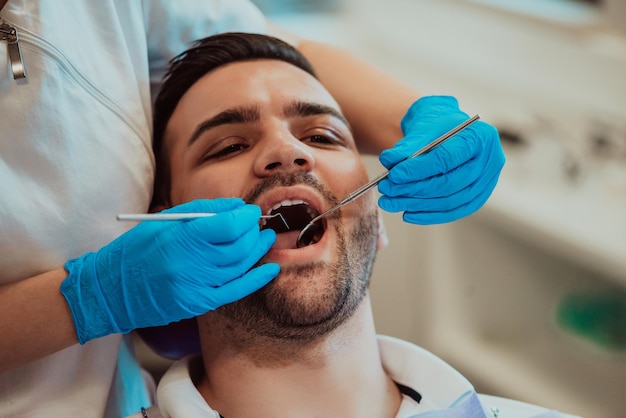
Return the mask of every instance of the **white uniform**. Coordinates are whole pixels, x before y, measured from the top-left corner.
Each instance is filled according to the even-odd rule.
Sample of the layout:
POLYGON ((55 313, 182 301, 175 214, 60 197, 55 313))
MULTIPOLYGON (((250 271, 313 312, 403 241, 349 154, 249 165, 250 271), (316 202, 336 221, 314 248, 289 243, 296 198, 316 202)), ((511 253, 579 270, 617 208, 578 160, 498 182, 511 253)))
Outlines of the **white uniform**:
MULTIPOLYGON (((471 383, 452 367, 431 353, 413 344, 397 339, 385 336, 378 336, 382 366, 396 383, 409 388, 418 395, 410 396, 405 393, 396 418, 570 418, 574 417, 553 411, 534 405, 502 398, 484 395, 477 395, 471 383)), ((181 418, 220 418, 219 413, 211 408, 196 389, 190 377, 189 365, 193 358, 185 358, 174 363, 160 381, 157 391, 158 410, 153 407, 147 411, 148 417, 181 418)), ((130 418, 142 418, 142 414, 136 414, 130 418)))
MULTIPOLYGON (((151 83, 160 80, 169 60, 188 47, 190 41, 215 33, 229 31, 266 32, 265 18, 248 0, 10 0, 0 12, 1 23, 16 27, 26 73, 26 79, 13 79, 5 40, 0 42, 0 284, 13 282, 63 265, 67 260, 98 249, 123 232, 130 225, 114 220, 117 213, 146 211, 151 195, 154 163, 151 151, 151 83)), ((111 389, 135 386, 139 373, 127 375, 134 367, 124 368, 125 376, 114 376, 121 336, 110 336, 66 349, 28 365, 0 375, 0 416, 90 417, 117 416, 131 412, 118 406, 126 402, 111 389)), ((133 411, 141 406, 136 400, 133 411)))

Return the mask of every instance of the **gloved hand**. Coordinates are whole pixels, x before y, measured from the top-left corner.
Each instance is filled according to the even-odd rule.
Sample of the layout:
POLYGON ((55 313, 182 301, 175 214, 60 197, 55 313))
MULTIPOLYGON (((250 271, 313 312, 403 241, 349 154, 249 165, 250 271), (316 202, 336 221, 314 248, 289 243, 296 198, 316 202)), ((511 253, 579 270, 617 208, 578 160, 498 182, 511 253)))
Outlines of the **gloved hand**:
POLYGON ((505 159, 496 128, 480 120, 474 123, 426 154, 398 163, 403 159, 470 117, 461 111, 455 98, 448 96, 430 96, 421 98, 411 106, 400 123, 405 137, 392 148, 381 153, 379 157, 381 163, 390 171, 388 178, 380 182, 378 188, 382 195, 379 200, 379 207, 390 212, 404 211, 403 218, 406 222, 425 225, 451 222, 474 213, 485 203, 495 187, 505 159))
POLYGON ((215 216, 182 221, 150 221, 141 223, 95 253, 89 253, 66 263, 65 267, 70 275, 62 282, 61 290, 71 309, 80 343, 113 333, 127 333, 136 328, 162 325, 199 315, 244 297, 262 287, 279 274, 279 266, 270 262, 250 270, 275 242, 276 234, 270 229, 261 231, 258 224, 261 213, 259 206, 247 205, 240 199, 197 200, 165 211, 168 212, 217 212, 215 216))

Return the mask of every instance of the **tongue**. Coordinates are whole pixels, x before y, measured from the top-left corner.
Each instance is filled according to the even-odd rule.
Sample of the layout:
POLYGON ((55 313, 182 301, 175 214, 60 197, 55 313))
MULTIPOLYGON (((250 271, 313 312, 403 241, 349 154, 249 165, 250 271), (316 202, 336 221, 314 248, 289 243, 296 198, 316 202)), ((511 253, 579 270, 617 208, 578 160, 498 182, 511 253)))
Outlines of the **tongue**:
POLYGON ((296 231, 281 233, 277 234, 277 238, 275 243, 272 248, 279 249, 296 249, 296 240, 298 236, 300 231, 296 229, 296 231))

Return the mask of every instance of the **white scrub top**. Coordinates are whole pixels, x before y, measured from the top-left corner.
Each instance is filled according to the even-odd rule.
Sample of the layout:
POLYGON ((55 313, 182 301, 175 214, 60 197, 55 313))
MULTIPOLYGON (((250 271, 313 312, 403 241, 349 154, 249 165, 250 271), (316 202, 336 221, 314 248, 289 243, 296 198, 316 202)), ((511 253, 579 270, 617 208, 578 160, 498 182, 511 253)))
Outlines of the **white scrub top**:
MULTIPOLYGON (((0 21, 17 29, 26 78, 14 80, 8 60, 7 42, 0 41, 0 284, 14 282, 64 265, 67 260, 98 249, 122 233, 130 225, 114 220, 117 213, 146 211, 151 197, 154 164, 151 148, 151 88, 162 76, 169 60, 188 47, 192 40, 220 32, 231 31, 266 32, 265 19, 258 9, 246 0, 10 0, 0 12, 0 21)), ((129 391, 116 392, 115 388, 134 387, 141 377, 137 367, 123 367, 124 375, 115 374, 121 337, 113 335, 66 349, 22 367, 0 374, 0 417, 39 417, 118 417, 139 409, 143 400, 127 400, 129 391)))

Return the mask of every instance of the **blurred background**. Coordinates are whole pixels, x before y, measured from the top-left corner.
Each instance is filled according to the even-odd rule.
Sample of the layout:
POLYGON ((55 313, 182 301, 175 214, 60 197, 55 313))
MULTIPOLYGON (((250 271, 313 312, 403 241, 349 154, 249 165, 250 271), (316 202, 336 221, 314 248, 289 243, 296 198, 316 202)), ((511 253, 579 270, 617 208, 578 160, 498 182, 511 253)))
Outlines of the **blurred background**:
MULTIPOLYGON (((391 245, 380 253, 371 285, 378 332, 411 341, 436 353, 464 374, 480 392, 514 398, 590 418, 626 418, 626 0, 255 0, 271 20, 300 35, 341 46, 417 88, 422 94, 455 95, 465 111, 498 126, 508 161, 490 201, 476 214, 454 224, 423 227, 405 225, 400 214, 384 214, 391 245)), ((366 159, 372 176, 382 170, 375 156, 366 159)))

